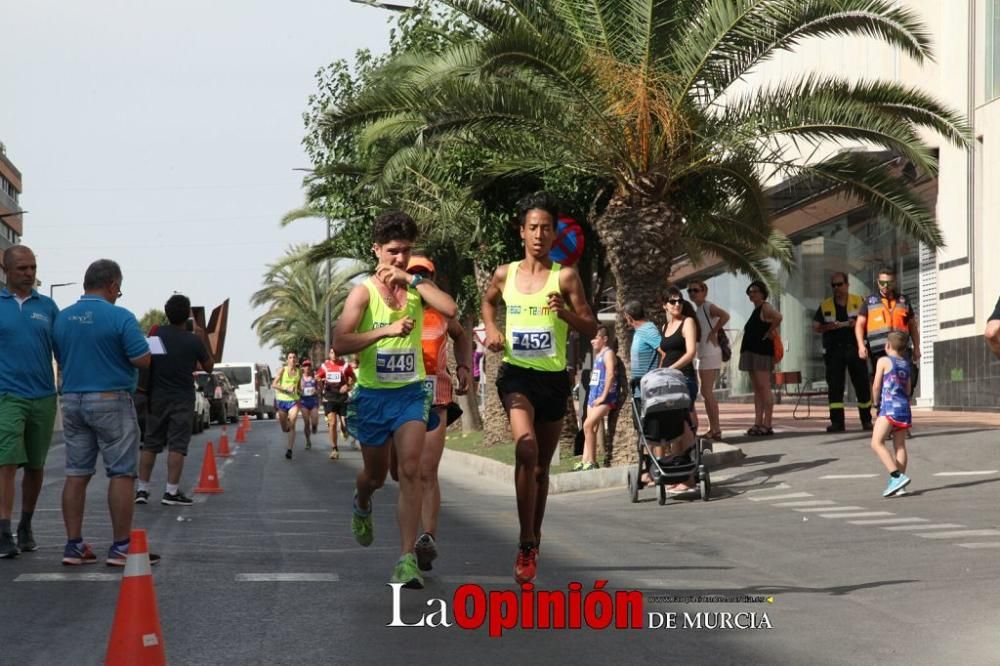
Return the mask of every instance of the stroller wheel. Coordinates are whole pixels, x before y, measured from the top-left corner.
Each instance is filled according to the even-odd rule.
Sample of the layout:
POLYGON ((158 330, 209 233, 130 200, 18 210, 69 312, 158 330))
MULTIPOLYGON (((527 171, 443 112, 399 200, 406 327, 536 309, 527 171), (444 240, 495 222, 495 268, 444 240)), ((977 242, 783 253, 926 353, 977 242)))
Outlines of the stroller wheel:
POLYGON ((666 488, 665 484, 660 483, 662 484, 658 484, 659 493, 658 502, 661 506, 665 504, 667 495, 666 488))
POLYGON ((710 497, 711 487, 711 483, 708 471, 701 471, 699 483, 699 490, 702 501, 708 501, 710 497))
POLYGON ((628 481, 628 491, 632 503, 638 503, 639 479, 638 472, 635 468, 630 468, 627 473, 628 481))

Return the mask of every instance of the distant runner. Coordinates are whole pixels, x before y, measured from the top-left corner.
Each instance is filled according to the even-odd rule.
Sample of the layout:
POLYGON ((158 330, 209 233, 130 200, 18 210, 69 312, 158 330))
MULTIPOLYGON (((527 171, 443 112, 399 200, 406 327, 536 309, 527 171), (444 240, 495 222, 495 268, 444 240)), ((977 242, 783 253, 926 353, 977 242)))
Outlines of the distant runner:
POLYGON ((297 368, 297 353, 289 352, 286 357, 286 365, 281 367, 271 386, 276 390, 276 404, 279 422, 282 430, 288 435, 285 458, 291 461, 293 447, 295 439, 295 426, 299 411, 301 370, 297 368))
POLYGON ((338 431, 347 439, 346 413, 348 396, 356 378, 353 368, 334 349, 330 348, 328 360, 323 363, 316 374, 323 387, 323 407, 328 429, 328 434, 331 446, 330 459, 335 460, 339 458, 338 431))
POLYGON ((305 359, 302 363, 300 386, 300 409, 303 418, 305 438, 305 449, 308 450, 312 448, 311 436, 316 433, 318 428, 319 388, 317 377, 312 370, 312 364, 310 359, 305 359))
POLYGON ((434 430, 438 419, 430 414, 431 396, 424 387, 424 367, 420 360, 423 313, 422 301, 449 319, 458 313, 454 301, 431 282, 405 272, 418 232, 417 225, 403 212, 388 212, 378 216, 373 225, 373 251, 379 261, 374 276, 351 290, 335 329, 334 346, 338 353, 359 353, 357 383, 348 406, 348 429, 361 443, 364 465, 357 477, 351 530, 359 544, 367 546, 374 542, 371 495, 384 484, 389 465, 389 447, 393 446, 397 457, 400 488, 397 511, 400 533, 400 557, 395 566, 391 581, 417 590, 424 586, 414 553, 422 500, 420 460, 428 425, 434 430))
POLYGON ((483 297, 482 316, 486 329, 486 347, 493 352, 504 351, 504 360, 497 377, 497 388, 508 415, 516 447, 515 481, 520 532, 519 548, 513 576, 518 583, 531 582, 536 576, 538 551, 549 483, 548 476, 551 460, 559 440, 570 394, 570 382, 566 367, 566 345, 570 325, 588 339, 596 334, 597 324, 587 301, 576 269, 555 264, 548 256, 555 238, 555 226, 558 215, 557 204, 550 195, 541 192, 524 198, 519 205, 520 236, 524 242, 525 259, 497 268, 483 297), (497 326, 497 306, 502 299, 506 306, 506 334, 497 326))

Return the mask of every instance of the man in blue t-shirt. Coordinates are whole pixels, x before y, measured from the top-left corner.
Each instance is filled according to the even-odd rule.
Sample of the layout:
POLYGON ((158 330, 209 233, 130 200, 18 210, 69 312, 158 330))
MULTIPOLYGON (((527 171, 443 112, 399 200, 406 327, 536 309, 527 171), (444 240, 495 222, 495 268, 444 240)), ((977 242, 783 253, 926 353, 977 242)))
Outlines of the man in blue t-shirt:
POLYGON ((662 337, 659 330, 653 322, 647 320, 644 308, 639 301, 630 301, 623 306, 623 314, 627 325, 634 329, 630 355, 630 372, 631 380, 638 382, 650 370, 657 366, 657 356, 662 337))
POLYGON ((63 508, 68 540, 62 562, 68 566, 95 562, 97 557, 81 537, 87 484, 95 472, 97 456, 101 453, 109 482, 108 498, 114 541, 105 560, 109 566, 125 566, 134 508, 134 490, 139 448, 139 431, 131 396, 137 381, 137 368, 149 367, 151 356, 148 344, 133 314, 114 304, 121 296, 122 275, 119 264, 102 258, 89 266, 84 277, 84 294, 79 301, 58 314, 54 328, 55 352, 62 371, 62 402, 67 477, 63 493, 63 508))
POLYGON ((52 328, 59 310, 52 300, 36 291, 36 258, 27 246, 15 245, 4 250, 3 259, 7 287, 0 291, 0 416, 0 558, 9 558, 37 550, 31 527, 31 520, 42 485, 45 462, 52 436, 56 407, 56 400, 52 359, 52 328), (23 467, 21 515, 15 543, 11 529, 17 467, 23 467))

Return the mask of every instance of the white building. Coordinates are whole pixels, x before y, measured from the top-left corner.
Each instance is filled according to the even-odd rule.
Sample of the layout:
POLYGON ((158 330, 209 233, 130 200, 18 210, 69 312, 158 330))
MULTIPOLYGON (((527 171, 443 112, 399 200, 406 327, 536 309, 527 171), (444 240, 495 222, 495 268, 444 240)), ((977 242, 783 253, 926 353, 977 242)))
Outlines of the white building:
MULTIPOLYGON (((784 292, 776 300, 785 317, 781 330, 787 349, 782 370, 801 370, 805 378, 821 383, 824 376, 820 338, 811 331, 810 321, 820 301, 830 294, 829 277, 834 270, 849 273, 852 292, 864 295, 874 292, 875 272, 883 264, 896 265, 902 291, 918 303, 922 353, 918 404, 943 408, 1000 409, 1000 365, 988 351, 981 334, 1000 294, 1000 272, 990 270, 1000 248, 1000 0, 898 0, 897 4, 917 12, 932 35, 936 61, 920 66, 901 53, 872 40, 850 38, 811 40, 801 45, 793 56, 782 56, 758 69, 746 83, 751 86, 783 81, 809 71, 855 78, 879 78, 921 88, 968 117, 975 137, 970 151, 954 147, 937 135, 928 134, 925 140, 939 151, 939 176, 935 179, 921 177, 902 158, 895 161, 899 170, 934 208, 947 246, 935 253, 907 238, 854 201, 835 192, 811 191, 794 182, 776 183, 771 192, 776 225, 795 241, 796 270, 785 279, 784 292)), ((709 299, 734 312, 732 327, 740 330, 750 311, 744 292, 747 280, 722 273, 722 266, 676 265, 672 280, 681 284, 690 276, 709 278, 709 299)), ((730 372, 733 393, 741 393, 741 373, 730 372)))

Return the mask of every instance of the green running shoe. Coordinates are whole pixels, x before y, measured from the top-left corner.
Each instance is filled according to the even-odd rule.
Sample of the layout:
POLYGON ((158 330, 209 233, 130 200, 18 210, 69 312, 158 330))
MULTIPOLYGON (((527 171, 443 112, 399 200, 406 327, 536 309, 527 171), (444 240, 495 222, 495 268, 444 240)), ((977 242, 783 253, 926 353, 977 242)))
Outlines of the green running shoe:
POLYGON ((374 540, 371 500, 370 501, 370 507, 368 512, 361 512, 357 505, 357 491, 355 491, 351 526, 352 532, 357 542, 361 545, 365 547, 369 546, 374 540))
POLYGON ((413 553, 408 553, 400 557, 395 566, 391 580, 392 583, 402 583, 404 588, 411 589, 423 589, 424 585, 424 580, 419 570, 416 558, 413 553))

